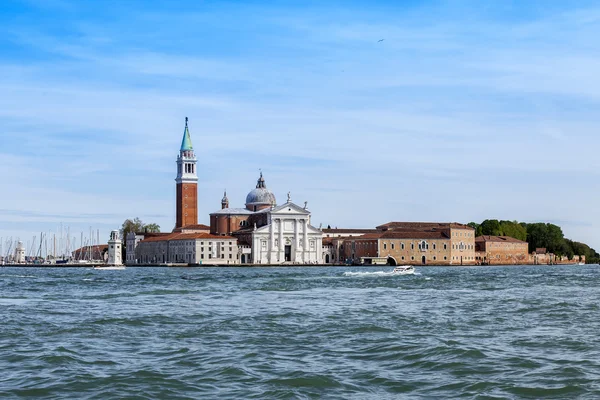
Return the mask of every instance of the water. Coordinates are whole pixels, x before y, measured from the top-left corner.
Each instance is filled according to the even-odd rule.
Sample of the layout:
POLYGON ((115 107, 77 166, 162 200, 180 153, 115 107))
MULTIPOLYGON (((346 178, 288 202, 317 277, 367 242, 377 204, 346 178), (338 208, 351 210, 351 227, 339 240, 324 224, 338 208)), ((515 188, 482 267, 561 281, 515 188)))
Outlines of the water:
POLYGON ((132 268, 122 271, 101 271, 84 268, 0 268, 0 398, 156 399, 213 398, 357 398, 441 398, 503 399, 508 398, 600 398, 600 266, 530 267, 417 268, 417 275, 392 276, 389 267, 352 268, 132 268))

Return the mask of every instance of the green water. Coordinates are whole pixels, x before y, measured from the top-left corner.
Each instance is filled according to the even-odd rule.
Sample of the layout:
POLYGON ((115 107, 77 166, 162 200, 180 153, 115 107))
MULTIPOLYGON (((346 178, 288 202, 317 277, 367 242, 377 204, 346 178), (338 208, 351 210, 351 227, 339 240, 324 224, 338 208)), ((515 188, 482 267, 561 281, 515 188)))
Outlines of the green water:
POLYGON ((418 275, 392 276, 389 267, 353 268, 129 268, 123 271, 101 271, 84 268, 0 268, 0 399, 23 398, 138 399, 241 398, 433 399, 600 398, 600 266, 529 267, 417 268, 418 275))

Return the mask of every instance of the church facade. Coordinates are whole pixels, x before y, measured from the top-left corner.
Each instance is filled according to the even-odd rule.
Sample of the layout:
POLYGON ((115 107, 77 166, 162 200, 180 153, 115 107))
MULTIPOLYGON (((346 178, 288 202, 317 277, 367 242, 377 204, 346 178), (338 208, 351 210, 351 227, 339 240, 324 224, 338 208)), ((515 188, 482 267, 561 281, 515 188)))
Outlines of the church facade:
POLYGON ((305 263, 318 264, 323 263, 322 252, 322 231, 310 225, 310 212, 306 206, 302 207, 292 202, 290 194, 285 204, 277 206, 275 195, 268 189, 261 171, 255 188, 247 194, 244 208, 230 208, 226 193, 221 202, 221 209, 210 214, 211 224, 211 234, 218 235, 231 235, 238 238, 242 263, 263 264, 301 264, 305 263))

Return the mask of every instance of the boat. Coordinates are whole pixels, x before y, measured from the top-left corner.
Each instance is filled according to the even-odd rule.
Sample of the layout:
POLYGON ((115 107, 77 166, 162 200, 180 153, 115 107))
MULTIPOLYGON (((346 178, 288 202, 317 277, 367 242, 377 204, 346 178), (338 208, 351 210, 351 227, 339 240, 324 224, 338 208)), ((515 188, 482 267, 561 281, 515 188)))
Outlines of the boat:
POLYGON ((414 274, 415 271, 413 266, 411 265, 405 265, 401 266, 396 266, 392 272, 394 274, 414 274))

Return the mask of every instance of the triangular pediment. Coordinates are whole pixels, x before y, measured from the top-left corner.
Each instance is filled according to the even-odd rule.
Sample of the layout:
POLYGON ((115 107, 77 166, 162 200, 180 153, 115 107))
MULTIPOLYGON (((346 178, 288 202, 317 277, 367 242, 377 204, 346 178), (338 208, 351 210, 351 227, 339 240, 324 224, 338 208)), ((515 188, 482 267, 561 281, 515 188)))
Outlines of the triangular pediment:
POLYGON ((310 211, 306 209, 291 202, 289 202, 282 205, 276 207, 270 211, 271 214, 276 215, 310 215, 310 211))

